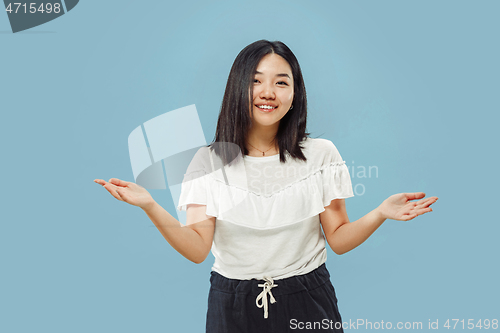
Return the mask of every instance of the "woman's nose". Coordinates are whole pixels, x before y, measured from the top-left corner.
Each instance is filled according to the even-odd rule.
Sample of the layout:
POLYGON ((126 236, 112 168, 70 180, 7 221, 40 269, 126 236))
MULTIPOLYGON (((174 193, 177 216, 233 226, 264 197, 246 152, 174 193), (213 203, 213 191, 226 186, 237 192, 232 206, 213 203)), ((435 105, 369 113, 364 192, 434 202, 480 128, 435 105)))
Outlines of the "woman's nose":
POLYGON ((266 99, 274 99, 275 97, 274 89, 273 85, 266 84, 262 86, 262 91, 261 89, 260 97, 266 99))

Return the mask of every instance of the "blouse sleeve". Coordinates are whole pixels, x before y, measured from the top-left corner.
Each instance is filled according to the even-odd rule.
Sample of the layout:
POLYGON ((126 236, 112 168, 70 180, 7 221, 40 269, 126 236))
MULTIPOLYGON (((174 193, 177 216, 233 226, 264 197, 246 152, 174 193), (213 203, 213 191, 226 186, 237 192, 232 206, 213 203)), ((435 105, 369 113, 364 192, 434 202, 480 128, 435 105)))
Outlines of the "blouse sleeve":
POLYGON ((188 204, 194 204, 207 205, 209 193, 208 192, 208 174, 210 171, 210 162, 208 154, 208 150, 206 147, 202 147, 196 153, 190 163, 184 175, 182 184, 181 185, 181 191, 177 208, 180 211, 186 211, 188 204))
POLYGON ((342 158, 335 145, 330 140, 325 140, 325 152, 322 169, 322 195, 324 208, 329 205, 333 199, 342 199, 354 196, 352 186, 351 180, 348 168, 342 158))

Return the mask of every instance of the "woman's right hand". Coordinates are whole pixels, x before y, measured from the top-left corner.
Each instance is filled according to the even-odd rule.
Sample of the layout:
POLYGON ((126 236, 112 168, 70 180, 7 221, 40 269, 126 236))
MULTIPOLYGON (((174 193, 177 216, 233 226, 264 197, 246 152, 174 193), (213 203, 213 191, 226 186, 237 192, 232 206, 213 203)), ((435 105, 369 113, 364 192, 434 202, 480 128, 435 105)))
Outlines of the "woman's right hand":
POLYGON ((129 182, 114 178, 112 178, 107 182, 101 179, 96 179, 93 181, 101 185, 114 197, 118 200, 123 201, 132 205, 145 209, 152 206, 155 202, 149 192, 143 187, 139 185, 132 182, 129 182))

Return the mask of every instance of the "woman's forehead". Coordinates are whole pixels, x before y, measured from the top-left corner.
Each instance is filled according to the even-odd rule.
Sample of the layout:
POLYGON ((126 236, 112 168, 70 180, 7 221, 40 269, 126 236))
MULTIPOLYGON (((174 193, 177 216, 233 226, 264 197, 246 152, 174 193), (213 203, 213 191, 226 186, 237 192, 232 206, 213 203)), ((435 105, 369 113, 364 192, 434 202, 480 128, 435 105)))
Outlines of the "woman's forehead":
POLYGON ((290 66, 288 62, 282 57, 276 54, 272 53, 267 55, 262 58, 257 66, 256 70, 256 74, 269 74, 273 75, 278 74, 288 74, 291 79, 292 77, 292 71, 290 66))

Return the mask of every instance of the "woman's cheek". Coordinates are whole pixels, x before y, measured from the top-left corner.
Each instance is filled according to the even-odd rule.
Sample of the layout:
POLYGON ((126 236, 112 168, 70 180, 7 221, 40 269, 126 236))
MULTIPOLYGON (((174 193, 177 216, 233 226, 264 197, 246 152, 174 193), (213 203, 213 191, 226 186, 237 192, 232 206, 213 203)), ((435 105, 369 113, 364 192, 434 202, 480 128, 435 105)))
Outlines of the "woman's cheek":
POLYGON ((294 93, 293 88, 288 95, 287 93, 287 102, 291 103, 293 100, 294 93))

